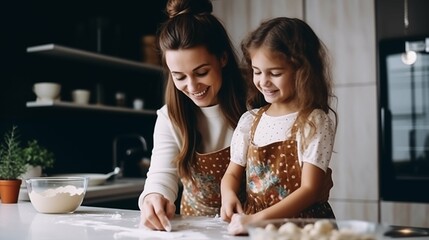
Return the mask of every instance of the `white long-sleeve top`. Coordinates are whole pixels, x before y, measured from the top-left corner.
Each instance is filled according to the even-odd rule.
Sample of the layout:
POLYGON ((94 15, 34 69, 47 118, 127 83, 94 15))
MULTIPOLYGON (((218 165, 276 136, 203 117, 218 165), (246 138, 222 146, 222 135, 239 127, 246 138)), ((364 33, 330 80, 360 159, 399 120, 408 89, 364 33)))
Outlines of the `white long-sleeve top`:
MULTIPOLYGON (((145 183, 144 189, 139 198, 139 205, 143 202, 143 198, 150 193, 160 193, 172 202, 176 200, 178 192, 178 186, 179 182, 178 169, 173 161, 179 152, 182 141, 179 137, 179 132, 173 126, 168 115, 167 106, 165 105, 157 111, 157 119, 155 125, 153 137, 154 143, 151 159, 151 163, 145 183)), ((234 129, 228 124, 221 111, 219 105, 215 106, 200 108, 202 113, 198 115, 197 126, 201 134, 202 140, 202 146, 201 153, 208 153, 223 149, 230 146, 232 136, 234 129)))

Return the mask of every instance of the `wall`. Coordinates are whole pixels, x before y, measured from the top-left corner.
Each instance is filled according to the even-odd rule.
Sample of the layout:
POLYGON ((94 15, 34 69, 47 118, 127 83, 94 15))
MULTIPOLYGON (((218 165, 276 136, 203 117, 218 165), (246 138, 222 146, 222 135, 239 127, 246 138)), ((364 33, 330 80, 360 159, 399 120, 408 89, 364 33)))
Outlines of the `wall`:
MULTIPOLYGON (((256 28, 263 20, 274 17, 283 16, 302 18, 303 14, 303 1, 301 0, 238 0, 231 1, 223 0, 215 0, 213 3, 214 9, 213 13, 223 22, 229 34, 232 41, 239 51, 240 50, 239 45, 241 41, 249 31, 256 28)), ((238 51, 239 56, 242 52, 238 51)))
POLYGON ((374 4, 372 0, 356 1, 331 0, 327 2, 313 1, 307 1, 306 10, 307 20, 330 50, 333 58, 334 77, 336 81, 335 88, 338 99, 339 124, 336 139, 335 149, 338 153, 333 156, 332 165, 336 185, 332 191, 331 202, 337 213, 337 218, 353 218, 374 221, 378 221, 378 172, 377 149, 377 109, 376 86, 376 58, 375 21, 374 4))

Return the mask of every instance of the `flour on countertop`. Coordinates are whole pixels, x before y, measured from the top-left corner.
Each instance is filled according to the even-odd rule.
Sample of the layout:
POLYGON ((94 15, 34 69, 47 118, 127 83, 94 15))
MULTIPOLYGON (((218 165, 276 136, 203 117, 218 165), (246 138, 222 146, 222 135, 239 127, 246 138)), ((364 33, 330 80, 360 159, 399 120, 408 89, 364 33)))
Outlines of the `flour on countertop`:
POLYGON ((171 232, 159 231, 155 231, 144 227, 140 227, 140 217, 130 218, 123 218, 118 212, 113 214, 75 214, 61 219, 58 223, 84 227, 93 229, 94 230, 112 230, 114 239, 122 239, 135 238, 141 240, 167 239, 184 240, 196 240, 213 239, 209 236, 224 236, 228 235, 226 229, 227 223, 223 222, 220 218, 200 217, 176 217, 171 222, 173 230, 171 232), (128 226, 136 226, 134 228, 128 226))
POLYGON ((121 214, 115 213, 117 214, 113 214, 111 217, 112 219, 119 220, 122 218, 121 214))

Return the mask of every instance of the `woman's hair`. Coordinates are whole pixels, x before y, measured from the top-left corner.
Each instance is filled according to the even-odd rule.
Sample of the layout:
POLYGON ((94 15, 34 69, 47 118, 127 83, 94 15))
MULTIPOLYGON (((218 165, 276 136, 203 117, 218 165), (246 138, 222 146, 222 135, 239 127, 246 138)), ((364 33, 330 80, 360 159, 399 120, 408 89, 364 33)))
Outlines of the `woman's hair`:
MULTIPOLYGON (((299 19, 283 17, 279 17, 264 22, 244 39, 241 46, 243 53, 246 69, 247 77, 249 80, 253 79, 253 71, 251 61, 251 52, 262 47, 269 50, 289 63, 294 71, 295 83, 295 92, 294 97, 297 101, 299 112, 295 123, 298 125, 299 130, 303 133, 306 124, 310 124, 312 131, 308 137, 310 139, 315 129, 315 124, 308 118, 311 112, 315 109, 322 109, 327 115, 331 111, 334 115, 336 124, 337 120, 337 113, 331 106, 331 102, 335 97, 332 89, 333 81, 331 76, 329 58, 326 47, 307 23, 299 19)), ((248 108, 254 108, 263 106, 267 104, 263 96, 255 86, 254 84, 249 84, 249 93, 247 101, 248 108)), ((305 138, 303 144, 305 148, 305 138)))
POLYGON ((222 71, 222 84, 217 96, 220 108, 224 116, 230 125, 235 128, 240 117, 246 110, 245 104, 246 100, 246 83, 239 68, 235 51, 227 33, 221 22, 212 14, 213 7, 210 0, 169 0, 166 6, 166 12, 169 18, 160 27, 158 31, 158 46, 162 54, 162 61, 164 66, 167 71, 167 81, 165 95, 165 101, 168 108, 168 114, 174 126, 179 132, 183 143, 179 153, 175 160, 181 177, 192 180, 191 170, 194 165, 194 152, 199 149, 200 138, 201 134, 197 128, 197 116, 200 112, 199 107, 194 104, 187 96, 176 88, 173 81, 165 60, 165 51, 170 50, 188 49, 202 46, 206 48, 209 53, 215 55, 219 60, 223 56, 227 55, 227 62, 222 71))

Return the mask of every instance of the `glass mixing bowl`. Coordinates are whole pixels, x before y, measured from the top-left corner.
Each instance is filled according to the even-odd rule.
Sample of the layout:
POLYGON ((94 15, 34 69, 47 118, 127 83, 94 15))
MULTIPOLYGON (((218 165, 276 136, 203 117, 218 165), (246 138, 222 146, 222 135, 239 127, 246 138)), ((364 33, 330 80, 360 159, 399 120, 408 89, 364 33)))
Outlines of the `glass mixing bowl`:
POLYGON ((30 200, 36 210, 41 213, 72 213, 80 206, 84 198, 88 184, 88 178, 84 177, 38 177, 25 180, 30 200))

